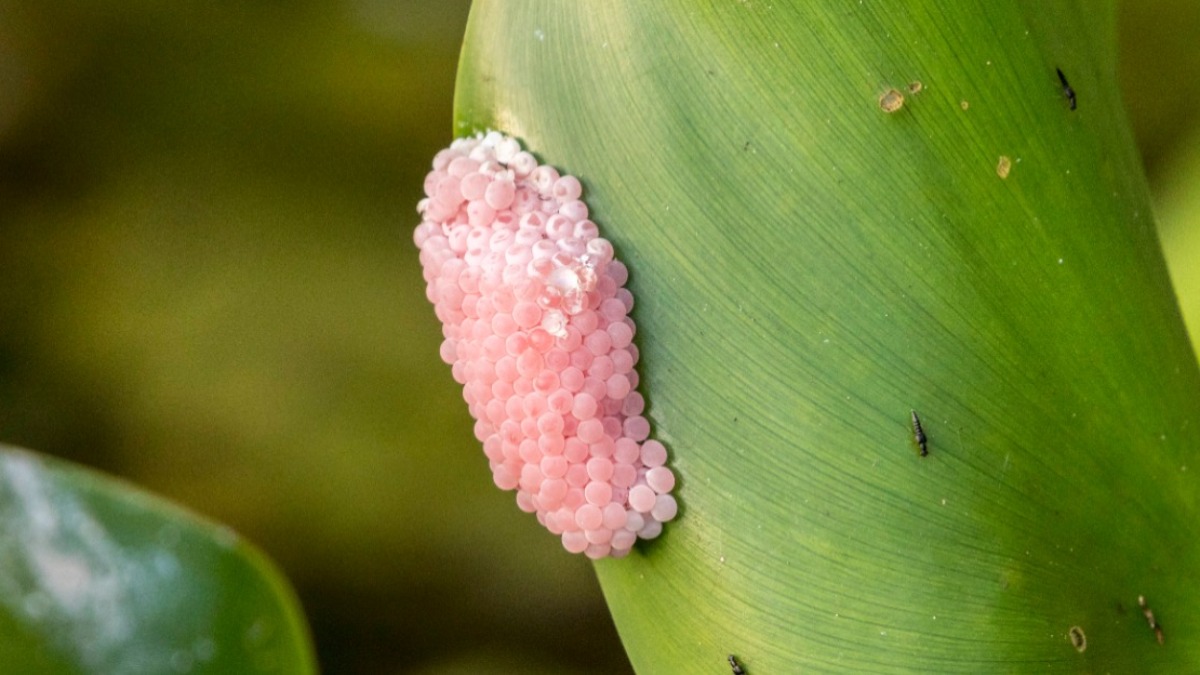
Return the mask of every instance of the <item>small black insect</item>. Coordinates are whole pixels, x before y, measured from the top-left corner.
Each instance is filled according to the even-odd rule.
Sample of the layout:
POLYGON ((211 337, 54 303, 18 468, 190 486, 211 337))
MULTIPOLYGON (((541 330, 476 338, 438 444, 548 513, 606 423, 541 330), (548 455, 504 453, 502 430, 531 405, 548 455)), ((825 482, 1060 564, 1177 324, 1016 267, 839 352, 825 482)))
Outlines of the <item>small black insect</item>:
POLYGON ((1056 68, 1057 74, 1062 86, 1063 93, 1069 101, 1070 110, 1075 111, 1077 106, 1076 94, 1069 84, 1066 77, 1061 69, 1056 68))
POLYGON ((734 655, 730 654, 728 657, 728 661, 731 668, 732 675, 745 675, 745 671, 738 662, 734 655))
POLYGON ((927 456, 928 452, 927 447, 927 438, 924 432, 918 415, 916 411, 912 409, 911 414, 911 419, 915 442, 916 442, 920 449, 920 454, 922 457, 927 456))

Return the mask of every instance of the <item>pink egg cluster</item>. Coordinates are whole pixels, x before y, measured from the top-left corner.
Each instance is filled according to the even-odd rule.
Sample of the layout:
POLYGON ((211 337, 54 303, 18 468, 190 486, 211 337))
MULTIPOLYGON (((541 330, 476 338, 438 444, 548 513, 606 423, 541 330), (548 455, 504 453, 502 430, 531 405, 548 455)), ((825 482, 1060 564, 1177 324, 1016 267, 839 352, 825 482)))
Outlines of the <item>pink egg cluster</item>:
POLYGON ((458 140, 435 156, 418 209, 423 218, 414 235, 427 284, 427 295, 444 327, 441 353, 463 390, 497 487, 517 491, 517 505, 561 538, 565 549, 594 558, 626 555, 638 538, 653 539, 676 514, 675 475, 666 465, 666 447, 648 437, 650 429, 637 388, 635 325, 628 315, 634 299, 624 286, 628 272, 591 220, 577 179, 540 163, 513 138, 492 132, 458 140))

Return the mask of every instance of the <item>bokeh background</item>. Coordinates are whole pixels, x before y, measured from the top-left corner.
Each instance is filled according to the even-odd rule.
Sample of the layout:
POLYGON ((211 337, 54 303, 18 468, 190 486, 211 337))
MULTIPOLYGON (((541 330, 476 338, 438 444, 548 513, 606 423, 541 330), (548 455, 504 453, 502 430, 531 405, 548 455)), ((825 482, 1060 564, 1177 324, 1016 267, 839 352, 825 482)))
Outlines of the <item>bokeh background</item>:
MULTIPOLYGON (((0 0, 0 439, 116 473, 234 527, 269 552, 297 587, 326 673, 629 673, 588 562, 570 555, 494 486, 458 391, 437 355, 441 332, 425 297, 411 234, 424 173, 435 151, 449 142, 456 56, 469 6, 467 0, 0 0)), ((1200 320, 1200 4, 1192 0, 1141 0, 1121 5, 1121 76, 1133 128, 1147 167, 1166 248, 1189 318, 1200 320)))

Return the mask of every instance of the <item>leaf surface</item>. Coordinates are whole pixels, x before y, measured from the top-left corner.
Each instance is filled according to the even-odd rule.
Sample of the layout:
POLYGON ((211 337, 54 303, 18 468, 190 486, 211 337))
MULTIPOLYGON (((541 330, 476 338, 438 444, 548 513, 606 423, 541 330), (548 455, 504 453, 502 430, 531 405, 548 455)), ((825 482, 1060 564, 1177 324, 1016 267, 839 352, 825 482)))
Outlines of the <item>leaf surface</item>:
POLYGON ((316 669, 307 629, 293 592, 271 563, 259 552, 227 528, 208 523, 159 498, 95 472, 0 445, 0 632, 3 671, 22 674, 97 673, 314 673, 316 669))
POLYGON ((644 673, 720 672, 730 652, 749 672, 1184 672, 1200 664, 1196 605, 1200 429, 1200 378, 1171 291, 1115 83, 1111 2, 843 2, 481 2, 474 4, 457 79, 456 134, 494 128, 519 137, 539 158, 581 178, 593 218, 630 269, 648 414, 680 477, 681 517, 627 559, 599 561, 597 572, 634 667, 644 673), (1136 602, 1143 594, 1166 631, 1162 646, 1136 602), (919 456, 910 419, 915 409, 922 420, 930 454, 919 456), (885 113, 880 99, 893 88, 905 98, 901 109, 885 113), (1065 74, 1078 104, 1073 111, 1055 69, 1065 74), (1072 626, 1087 637, 1082 653, 1070 641, 1072 626))

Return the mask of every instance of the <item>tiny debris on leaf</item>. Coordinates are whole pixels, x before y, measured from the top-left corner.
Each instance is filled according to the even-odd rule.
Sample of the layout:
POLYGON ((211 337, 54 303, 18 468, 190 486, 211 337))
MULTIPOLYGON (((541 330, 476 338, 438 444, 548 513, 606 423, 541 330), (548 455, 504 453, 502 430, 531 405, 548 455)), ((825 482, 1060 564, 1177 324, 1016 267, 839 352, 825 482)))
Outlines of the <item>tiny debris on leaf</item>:
POLYGON ((1156 620, 1154 614, 1143 595, 1138 595, 1138 604, 1141 609, 1151 628, 1154 632, 1157 640, 1160 645, 1164 643, 1164 634, 1161 626, 1156 620))
POLYGON ((1076 110, 1077 105, 1076 94, 1069 84, 1065 75, 1061 69, 1056 68, 1056 71, 1061 84, 1063 93, 1069 103, 1069 107, 1072 111, 1076 110))

